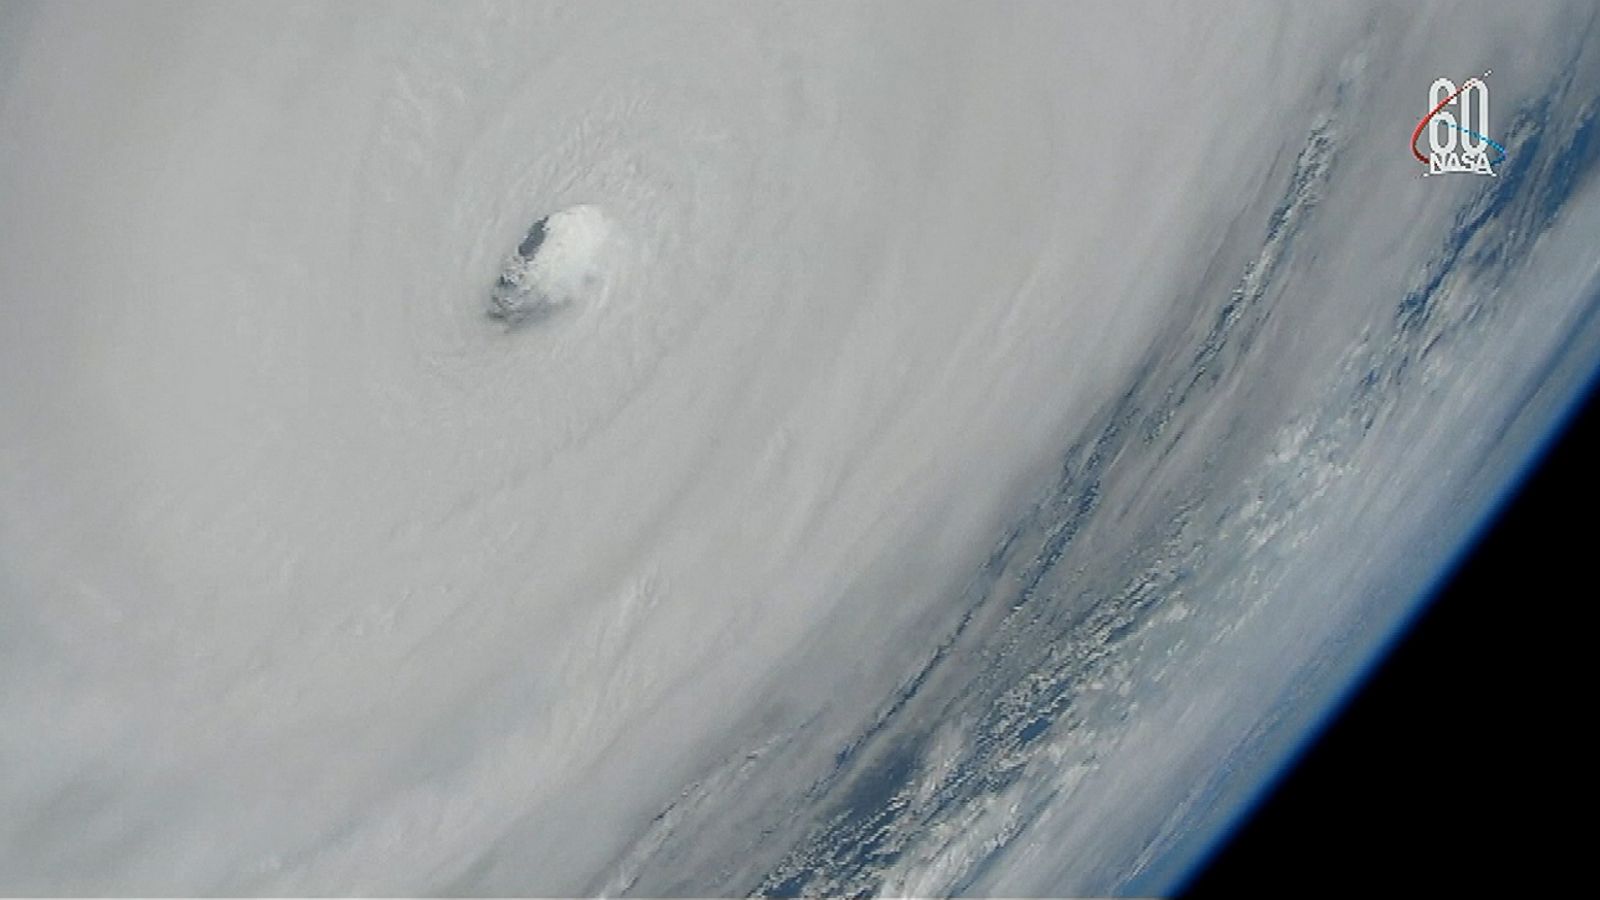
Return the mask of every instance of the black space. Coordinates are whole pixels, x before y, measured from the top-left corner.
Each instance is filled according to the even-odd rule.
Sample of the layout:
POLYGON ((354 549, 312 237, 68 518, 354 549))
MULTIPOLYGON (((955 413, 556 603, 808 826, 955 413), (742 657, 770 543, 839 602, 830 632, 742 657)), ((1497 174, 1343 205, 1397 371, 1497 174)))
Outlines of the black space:
POLYGON ((1572 886, 1591 880, 1575 844, 1585 839, 1590 783, 1567 764, 1592 746, 1578 736, 1592 718, 1591 677, 1578 671, 1589 662, 1587 609, 1600 594, 1592 581, 1597 542, 1592 517, 1600 502, 1592 469, 1600 453, 1600 390, 1595 390, 1544 459, 1396 649, 1227 844, 1189 884, 1185 896, 1204 897, 1311 891, 1360 896, 1376 890, 1481 893, 1572 886))

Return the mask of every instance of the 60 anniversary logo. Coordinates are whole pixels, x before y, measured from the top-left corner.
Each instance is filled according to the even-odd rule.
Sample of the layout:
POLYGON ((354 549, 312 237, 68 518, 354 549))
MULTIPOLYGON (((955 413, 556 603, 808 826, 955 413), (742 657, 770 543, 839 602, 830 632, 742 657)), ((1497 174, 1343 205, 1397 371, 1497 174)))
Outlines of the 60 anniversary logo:
POLYGON ((1425 175, 1464 173, 1494 176, 1493 168, 1506 158, 1506 148, 1487 136, 1489 109, 1488 85, 1484 80, 1491 72, 1469 79, 1458 88, 1447 78, 1436 78, 1429 90, 1429 111, 1417 124, 1411 138, 1411 151, 1417 161, 1428 167, 1425 175), (1418 140, 1426 129, 1430 153, 1425 157, 1418 148, 1418 140), (1498 153, 1491 162, 1488 152, 1491 148, 1498 153))

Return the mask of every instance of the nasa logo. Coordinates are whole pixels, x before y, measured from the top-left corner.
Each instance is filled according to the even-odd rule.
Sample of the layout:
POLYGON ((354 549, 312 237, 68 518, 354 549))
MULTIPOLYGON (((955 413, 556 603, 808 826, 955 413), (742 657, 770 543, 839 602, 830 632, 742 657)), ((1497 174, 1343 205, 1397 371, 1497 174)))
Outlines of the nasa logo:
POLYGON ((1411 140, 1411 149, 1415 159, 1426 166, 1425 175, 1460 173, 1494 176, 1493 166, 1503 162, 1507 154, 1503 145, 1487 136, 1489 116, 1489 91, 1485 79, 1490 73, 1486 72, 1481 76, 1469 79, 1458 88, 1450 79, 1441 77, 1435 80, 1429 88, 1427 113, 1414 128, 1411 140), (1426 130, 1430 153, 1425 157, 1416 145, 1426 130), (1488 156, 1491 148, 1497 155, 1492 161, 1488 156))

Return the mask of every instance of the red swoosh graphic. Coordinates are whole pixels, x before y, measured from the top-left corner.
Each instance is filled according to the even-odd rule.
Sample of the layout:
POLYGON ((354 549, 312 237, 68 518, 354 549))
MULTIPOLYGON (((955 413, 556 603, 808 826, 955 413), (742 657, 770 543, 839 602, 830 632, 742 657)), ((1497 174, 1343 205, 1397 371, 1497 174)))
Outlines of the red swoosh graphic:
POLYGON ((1417 148, 1417 142, 1428 122, 1469 86, 1478 81, 1477 77, 1468 80, 1442 101, 1420 120, 1413 132, 1411 139, 1411 150, 1414 156, 1420 163, 1427 164, 1429 160, 1421 154, 1417 148))

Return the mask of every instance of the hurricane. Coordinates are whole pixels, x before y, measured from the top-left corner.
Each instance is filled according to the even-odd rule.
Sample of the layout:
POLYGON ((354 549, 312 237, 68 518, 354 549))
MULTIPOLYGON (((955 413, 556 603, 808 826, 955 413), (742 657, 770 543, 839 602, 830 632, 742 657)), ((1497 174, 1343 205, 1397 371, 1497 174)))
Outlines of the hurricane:
POLYGON ((1585 2, 1264 3, 399 3, 0 3, 0 810, 0 892, 39 894, 741 896, 1162 894, 1178 888, 1412 617, 1600 368, 1600 23, 1585 2), (1424 177, 1414 150, 1434 79, 1491 70, 1493 172, 1424 177))

